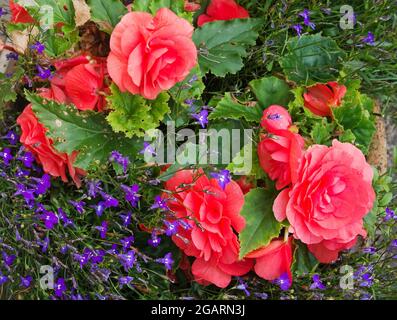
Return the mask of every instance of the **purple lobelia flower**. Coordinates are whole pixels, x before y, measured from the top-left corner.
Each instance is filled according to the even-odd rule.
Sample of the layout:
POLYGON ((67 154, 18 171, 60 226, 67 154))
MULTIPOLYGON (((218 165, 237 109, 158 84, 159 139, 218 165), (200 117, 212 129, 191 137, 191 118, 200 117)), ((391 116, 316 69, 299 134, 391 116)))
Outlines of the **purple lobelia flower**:
POLYGON ((13 264, 16 258, 16 256, 12 254, 10 254, 10 255, 5 252, 2 252, 3 260, 4 264, 9 267, 13 264))
POLYGON ((165 266, 166 270, 172 270, 172 268, 174 261, 172 258, 172 253, 168 253, 162 258, 156 259, 156 262, 163 264, 165 266))
POLYGON ((299 38, 300 37, 301 37, 303 29, 302 25, 298 24, 294 25, 292 27, 296 32, 299 38))
POLYGON ((90 197, 95 198, 97 197, 98 191, 99 193, 102 189, 101 187, 101 183, 100 181, 92 180, 87 183, 88 192, 87 192, 90 197))
POLYGON ((360 281, 359 286, 364 287, 371 287, 373 283, 373 279, 371 274, 369 273, 363 273, 365 274, 361 275, 361 283, 360 281))
POLYGON ((279 278, 273 281, 273 283, 277 284, 283 292, 284 291, 288 291, 291 286, 291 282, 287 273, 283 273, 279 278))
POLYGON ((51 186, 51 179, 50 175, 46 174, 44 174, 41 179, 35 178, 31 178, 36 181, 36 185, 34 189, 36 194, 39 195, 44 195, 48 190, 51 186))
POLYGON ((38 41, 35 44, 31 45, 31 49, 34 50, 39 54, 43 54, 43 53, 45 49, 45 45, 38 41))
POLYGON ((98 217, 102 216, 103 213, 106 208, 105 206, 105 202, 104 201, 100 201, 99 203, 98 201, 98 204, 91 206, 95 210, 96 214, 98 217))
POLYGON ((112 195, 106 194, 107 193, 100 191, 101 195, 104 201, 104 207, 107 208, 114 207, 118 207, 119 203, 118 200, 111 196, 112 195))
POLYGON ((161 238, 157 236, 156 232, 154 230, 151 235, 151 237, 148 241, 148 243, 151 247, 155 248, 158 247, 161 242, 161 238))
POLYGON ((52 230, 56 224, 58 224, 59 221, 57 215, 54 213, 49 211, 45 211, 44 213, 40 215, 40 218, 44 223, 47 229, 48 229, 52 230))
POLYGON ((367 248, 363 248, 362 251, 364 253, 369 254, 371 255, 376 253, 376 248, 374 247, 365 247, 367 248))
POLYGON ((360 300, 372 300, 373 297, 369 294, 368 293, 364 293, 360 298, 360 300))
POLYGON ((243 291, 247 297, 250 296, 250 292, 249 292, 247 284, 240 278, 238 278, 239 283, 236 288, 243 291))
POLYGON ((150 143, 145 141, 143 144, 143 148, 139 153, 143 155, 154 156, 158 155, 157 154, 155 150, 150 143))
POLYGON ((100 232, 100 235, 101 239, 105 239, 106 237, 107 232, 108 228, 108 224, 107 221, 103 221, 101 225, 102 226, 98 226, 94 228, 100 232))
POLYGON ((5 165, 8 166, 13 158, 10 148, 6 148, 2 151, 0 151, 0 158, 2 158, 5 165))
POLYGON ((154 204, 149 208, 152 209, 159 209, 163 211, 169 210, 169 209, 166 203, 166 199, 162 199, 160 195, 156 196, 154 200, 155 200, 154 204))
POLYGON ((15 177, 19 179, 27 178, 30 174, 30 171, 29 170, 25 170, 18 167, 15 173, 15 177))
POLYGON ((193 105, 197 102, 199 101, 195 99, 187 99, 183 102, 186 104, 191 108, 193 108, 193 105))
POLYGON ((209 114, 208 110, 204 109, 199 112, 200 113, 194 114, 192 114, 192 118, 198 121, 202 128, 206 128, 206 127, 208 124, 208 114, 209 114))
POLYGON ((17 242, 21 241, 22 239, 22 238, 17 228, 16 231, 16 237, 15 238, 17 242))
POLYGON ((101 279, 103 282, 107 282, 108 281, 110 276, 112 272, 109 269, 105 268, 99 268, 95 265, 91 268, 91 272, 95 272, 101 279))
POLYGON ((136 255, 134 250, 131 250, 126 253, 122 254, 119 254, 118 257, 125 270, 128 272, 134 265, 136 261, 136 255))
POLYGON ((18 157, 17 159, 22 162, 25 167, 27 168, 31 168, 35 160, 33 154, 30 152, 25 152, 25 153, 18 157))
POLYGON ((46 69, 42 67, 39 65, 36 66, 37 72, 37 76, 44 80, 52 78, 52 76, 51 69, 46 69))
POLYGON ((263 300, 267 300, 268 298, 268 294, 266 293, 254 293, 254 296, 258 298, 263 300))
POLYGON ((0 7, 0 17, 1 17, 6 14, 6 10, 4 8, 0 7))
POLYGON ((60 248, 60 253, 62 254, 66 254, 69 250, 69 246, 67 245, 65 245, 60 248))
POLYGON ((20 280, 21 278, 21 282, 20 286, 23 287, 27 288, 30 287, 31 283, 33 279, 32 276, 28 275, 29 276, 23 277, 21 275, 20 280))
POLYGON ((385 215, 386 214, 384 218, 384 221, 388 221, 392 219, 397 219, 397 216, 393 210, 387 207, 385 211, 385 215))
POLYGON ((121 185, 121 189, 125 192, 125 199, 130 203, 132 207, 136 207, 139 201, 140 195, 138 194, 139 190, 139 186, 136 184, 135 184, 130 187, 129 187, 125 185, 121 185))
POLYGON ((14 194, 14 196, 18 196, 21 195, 24 199, 26 203, 28 206, 32 206, 34 203, 35 198, 34 194, 34 190, 28 189, 22 184, 17 184, 17 187, 16 185, 17 190, 14 194))
POLYGON ((91 262, 94 264, 99 264, 103 262, 106 254, 105 250, 101 249, 97 249, 99 250, 92 250, 90 255, 91 259, 91 262))
POLYGON ((397 239, 395 239, 391 242, 390 247, 392 249, 397 249, 397 239))
POLYGON ((82 268, 89 262, 89 261, 91 257, 91 251, 86 251, 81 254, 74 254, 73 257, 74 260, 79 263, 81 269, 82 268))
MULTIPOLYGON (((85 300, 81 294, 71 294, 70 298, 71 298, 72 301, 81 301, 85 300)), ((89 298, 86 298, 86 300, 89 300, 89 298)))
POLYGON ((375 38, 373 33, 372 32, 368 32, 367 36, 362 40, 362 41, 368 45, 373 46, 375 45, 375 38))
POLYGON ((131 246, 134 242, 135 241, 134 236, 130 236, 120 240, 121 243, 124 251, 127 251, 131 246))
POLYGON ((112 255, 117 255, 119 253, 118 249, 118 245, 116 244, 112 244, 111 249, 107 250, 107 254, 112 255))
POLYGON ((0 285, 2 285, 8 281, 8 277, 6 276, 0 271, 0 285))
POLYGON ((191 84, 199 80, 198 76, 195 74, 194 74, 188 82, 190 84, 191 84))
POLYGON ((7 60, 12 60, 17 61, 19 60, 19 56, 18 53, 12 52, 11 52, 7 54, 6 57, 7 60))
POLYGON ((128 227, 131 223, 132 219, 132 213, 130 212, 125 213, 127 214, 121 214, 120 217, 122 221, 122 223, 124 227, 128 227))
POLYGON ((170 237, 174 235, 178 232, 179 225, 178 221, 174 221, 172 222, 165 220, 162 222, 164 223, 166 227, 165 234, 170 237))
POLYGON ((119 284, 120 288, 122 288, 126 285, 128 285, 132 282, 134 278, 130 276, 123 276, 125 277, 120 277, 119 280, 119 284))
POLYGON ((83 201, 77 201, 69 200, 69 203, 74 207, 77 212, 81 214, 84 213, 85 209, 84 210, 85 202, 83 201))
POLYGON ((41 247, 41 251, 44 253, 47 252, 50 242, 50 240, 48 236, 42 241, 40 241, 38 240, 37 242, 40 247, 41 247))
POLYGON ((73 220, 71 220, 63 210, 62 208, 58 208, 58 215, 60 219, 63 223, 63 227, 74 226, 74 224, 73 220))
POLYGON ((19 137, 13 130, 9 130, 11 131, 8 131, 5 137, 9 142, 12 145, 16 145, 19 139, 19 137))
POLYGON ((304 9, 303 12, 299 13, 299 16, 303 18, 304 20, 304 24, 314 30, 315 29, 315 25, 314 23, 310 21, 310 11, 308 9, 304 9))
POLYGON ((323 290, 327 288, 326 287, 322 282, 319 275, 317 274, 316 274, 312 276, 313 283, 311 284, 310 289, 314 290, 315 289, 323 290))
POLYGON ((60 298, 61 297, 62 297, 67 288, 66 287, 65 280, 63 278, 59 278, 55 284, 54 289, 55 295, 60 298))
POLYGON ((220 170, 219 173, 214 172, 210 174, 212 175, 211 176, 217 180, 219 185, 224 190, 227 184, 230 183, 231 179, 231 176, 229 171, 227 170, 220 170))
POLYGON ((127 173, 129 164, 130 162, 128 157, 125 157, 117 151, 112 151, 109 159, 111 162, 115 162, 122 166, 124 174, 127 173))

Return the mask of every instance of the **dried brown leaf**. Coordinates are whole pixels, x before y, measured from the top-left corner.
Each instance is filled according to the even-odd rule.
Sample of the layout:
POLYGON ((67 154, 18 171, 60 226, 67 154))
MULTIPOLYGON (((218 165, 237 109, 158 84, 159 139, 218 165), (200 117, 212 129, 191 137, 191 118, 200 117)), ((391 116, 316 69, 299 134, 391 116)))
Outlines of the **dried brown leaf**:
POLYGON ((90 20, 91 16, 90 8, 86 2, 85 0, 72 0, 75 10, 75 20, 76 26, 81 26, 85 24, 86 22, 90 20))

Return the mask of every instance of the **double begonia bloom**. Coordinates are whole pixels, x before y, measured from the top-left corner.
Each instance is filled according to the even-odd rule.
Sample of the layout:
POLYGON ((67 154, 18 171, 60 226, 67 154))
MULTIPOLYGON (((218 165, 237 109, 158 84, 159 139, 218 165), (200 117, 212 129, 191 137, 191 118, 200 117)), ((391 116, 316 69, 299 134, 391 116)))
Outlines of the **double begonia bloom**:
POLYGON ((166 190, 171 191, 173 195, 165 194, 164 197, 168 197, 167 205, 175 214, 175 219, 182 219, 190 225, 190 229, 179 228, 178 235, 173 236, 173 241, 186 255, 196 257, 191 268, 196 281, 204 285, 213 284, 224 289, 230 282, 232 276, 240 276, 248 272, 252 267, 253 263, 252 259, 239 260, 239 252, 240 246, 236 232, 242 231, 245 226, 245 219, 239 214, 244 202, 244 196, 238 184, 233 181, 229 182, 223 191, 216 179, 209 179, 201 169, 195 172, 188 170, 180 171, 166 183, 166 190))
MULTIPOLYGON (((29 104, 18 118, 17 122, 21 129, 22 134, 20 138, 21 143, 34 155, 37 162, 42 165, 44 172, 56 177, 60 177, 64 182, 68 182, 67 173, 68 170, 70 176, 79 188, 81 185, 80 176, 85 175, 84 171, 73 166, 73 164, 77 156, 77 152, 74 152, 70 155, 58 152, 53 146, 53 141, 46 136, 46 128, 39 122, 32 109, 31 104, 29 104)), ((54 99, 53 93, 47 89, 42 89, 40 95, 45 98, 50 99, 54 99)), ((60 103, 65 101, 56 101, 60 103)))
POLYGON ((106 60, 102 58, 89 58, 86 56, 82 55, 70 59, 60 60, 55 63, 56 72, 54 76, 51 80, 51 88, 55 97, 67 103, 72 103, 80 110, 92 110, 103 111, 106 101, 104 93, 107 89, 105 82, 105 76, 107 75, 106 60))
POLYGON ((287 273, 291 284, 292 284, 292 278, 291 267, 293 258, 292 241, 292 237, 289 237, 287 241, 276 239, 271 241, 270 244, 262 248, 256 250, 248 254, 246 257, 247 258, 255 259, 255 263, 254 270, 257 275, 262 278, 270 281, 275 280, 281 276, 282 274, 287 273))
POLYGON ((329 82, 326 84, 317 84, 308 88, 307 87, 307 92, 303 94, 304 100, 304 105, 313 113, 320 116, 331 116, 332 114, 331 108, 337 107, 341 105, 342 100, 346 93, 346 87, 335 82, 329 82))
POLYGON ((280 190, 296 180, 300 161, 303 155, 304 149, 304 140, 300 135, 287 130, 278 130, 278 134, 265 135, 258 145, 257 154, 258 152, 259 161, 262 168, 272 180, 276 180, 276 186, 277 190, 280 190))
POLYGON ((249 14, 247 10, 241 6, 237 4, 234 0, 212 0, 208 6, 205 14, 200 15, 197 22, 198 26, 201 26, 209 22, 223 20, 231 20, 236 19, 249 18, 249 14))
POLYGON ((290 231, 294 233, 294 237, 307 244, 309 249, 321 263, 329 263, 337 260, 339 251, 351 248, 355 243, 358 235, 366 237, 366 232, 363 226, 363 218, 372 209, 375 198, 375 193, 372 186, 373 170, 367 162, 362 152, 352 144, 344 143, 334 140, 332 146, 314 145, 307 150, 302 160, 297 176, 297 181, 289 188, 282 191, 275 200, 273 207, 276 219, 281 221, 287 218, 291 226, 290 231))
POLYGON ((127 91, 133 94, 139 94, 148 99, 155 99, 163 91, 170 89, 177 83, 185 79, 191 70, 197 63, 197 49, 192 40, 193 26, 186 20, 179 17, 167 8, 161 8, 154 17, 150 13, 140 12, 130 12, 123 17, 112 33, 110 43, 111 51, 108 58, 108 68, 110 76, 123 93, 127 91))

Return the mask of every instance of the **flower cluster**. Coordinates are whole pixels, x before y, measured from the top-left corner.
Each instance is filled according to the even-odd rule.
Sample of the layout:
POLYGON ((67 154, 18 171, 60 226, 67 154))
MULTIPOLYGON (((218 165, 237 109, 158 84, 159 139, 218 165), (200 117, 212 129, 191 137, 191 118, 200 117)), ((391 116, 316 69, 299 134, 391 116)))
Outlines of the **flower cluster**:
MULTIPOLYGON (((329 263, 337 259, 339 251, 350 248, 355 244, 358 235, 365 237, 366 233, 363 227, 363 219, 372 209, 375 199, 375 193, 372 186, 373 171, 360 150, 351 144, 334 140, 331 147, 320 145, 312 145, 305 152, 304 147, 304 139, 291 128, 291 119, 287 111, 279 106, 272 106, 265 110, 262 120, 262 125, 268 133, 262 139, 258 147, 258 155, 262 167, 272 180, 276 180, 276 188, 282 190, 275 201, 273 206, 274 214, 278 221, 288 220, 290 225, 289 230, 295 237, 305 243, 320 262, 329 263)), ((329 94, 320 87, 316 93, 316 100, 330 110, 325 103, 320 101, 329 101, 329 94)), ((314 93, 305 94, 305 101, 314 93)), ((332 83, 333 88, 341 87, 337 84, 332 83)), ((330 115, 328 110, 322 115, 330 115)))

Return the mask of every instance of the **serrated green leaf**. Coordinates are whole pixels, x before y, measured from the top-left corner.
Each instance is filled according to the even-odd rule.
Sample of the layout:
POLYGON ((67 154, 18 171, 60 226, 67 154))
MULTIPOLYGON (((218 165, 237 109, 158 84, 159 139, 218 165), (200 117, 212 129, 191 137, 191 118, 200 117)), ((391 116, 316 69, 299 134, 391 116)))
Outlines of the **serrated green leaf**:
POLYGON ((243 118, 248 121, 260 122, 262 115, 262 109, 257 103, 255 106, 251 107, 244 105, 240 104, 237 100, 233 99, 232 95, 226 92, 224 98, 220 101, 218 103, 214 111, 213 110, 209 116, 209 119, 231 119, 238 120, 243 118))
POLYGON ((153 0, 134 0, 132 6, 133 11, 149 12, 149 8, 150 2, 153 0))
POLYGON ((383 195, 382 199, 379 200, 379 206, 384 207, 386 207, 391 201, 393 197, 393 193, 391 192, 389 192, 384 195, 383 195))
POLYGON ((106 163, 112 151, 117 150, 131 159, 134 159, 142 144, 135 139, 127 139, 123 135, 114 133, 102 113, 90 111, 80 112, 74 106, 70 106, 58 103, 54 101, 45 101, 40 97, 26 91, 25 93, 27 98, 32 104, 32 108, 39 121, 48 129, 47 134, 54 142, 54 146, 59 152, 71 154, 74 150, 79 152, 74 164, 75 166, 86 170, 92 165, 98 166, 106 163))
POLYGON ((286 82, 278 78, 273 76, 269 77, 265 77, 261 79, 251 81, 249 84, 259 103, 263 109, 264 109, 274 104, 283 106, 287 106, 290 101, 291 101, 292 95, 290 91, 290 88, 286 82))
POLYGON ((243 258, 249 253, 253 251, 269 244, 272 239, 279 236, 282 226, 275 218, 272 209, 274 198, 274 194, 270 191, 260 188, 255 188, 245 195, 245 202, 241 212, 241 214, 246 220, 246 226, 243 231, 239 234, 240 246, 240 252, 239 256, 241 260, 243 258))
POLYGON ((341 106, 336 108, 332 108, 334 118, 337 124, 342 127, 344 132, 348 132, 349 136, 344 136, 343 139, 349 138, 353 138, 348 131, 349 130, 354 136, 355 145, 361 149, 365 155, 368 153, 369 146, 376 130, 375 120, 372 114, 374 106, 374 101, 367 96, 359 93, 357 85, 353 84, 353 88, 349 88, 344 98, 341 106))
POLYGON ((300 37, 291 38, 287 43, 287 54, 282 57, 280 61, 281 66, 288 79, 298 83, 306 85, 318 82, 328 82, 336 79, 338 75, 338 69, 345 54, 338 46, 335 41, 330 38, 321 36, 320 33, 313 35, 304 35, 300 37))
POLYGON ((343 132, 343 134, 339 137, 339 141, 342 142, 354 143, 356 139, 355 135, 353 133, 350 129, 347 129, 347 130, 343 132))
POLYGON ((295 246, 294 255, 294 261, 291 268, 294 273, 300 276, 305 275, 314 271, 319 263, 318 261, 308 249, 306 245, 296 239, 294 242, 295 246))
POLYGON ((200 28, 196 29, 193 36, 193 40, 199 49, 199 64, 204 74, 210 71, 215 75, 222 77, 229 73, 234 74, 240 70, 243 66, 242 58, 247 54, 246 49, 248 46, 255 45, 258 34, 256 30, 262 22, 260 19, 236 19, 227 21, 217 21, 205 24, 200 28))
POLYGON ((182 0, 151 0, 149 6, 150 10, 152 14, 154 14, 161 8, 168 8, 175 12, 177 14, 182 14, 184 11, 184 1, 182 0))
POLYGON ((356 136, 355 144, 364 152, 362 153, 367 154, 369 149, 370 144, 374 135, 376 131, 376 127, 373 120, 367 118, 363 118, 358 124, 356 128, 352 129, 352 133, 356 136))
POLYGON ((315 123, 311 132, 311 137, 313 140, 315 144, 321 144, 328 145, 331 139, 331 134, 333 130, 333 126, 332 125, 327 123, 326 119, 323 118, 323 121, 319 122, 321 121, 315 123))
POLYGON ((133 4, 133 11, 141 11, 148 12, 155 15, 160 8, 168 8, 181 17, 192 23, 193 18, 193 14, 184 10, 184 0, 135 0, 133 4))
POLYGON ((144 136, 146 131, 158 127, 163 119, 166 113, 170 112, 168 105, 169 95, 164 92, 159 95, 156 100, 147 100, 138 95, 133 95, 128 92, 122 93, 115 84, 111 84, 111 94, 107 99, 109 103, 109 107, 112 111, 108 115, 107 120, 115 132, 123 132, 128 137, 137 136, 141 137, 144 136))
MULTIPOLYGON (((45 6, 50 6, 53 10, 53 20, 54 24, 61 23, 71 27, 75 27, 75 11, 74 6, 72 0, 35 0, 39 7, 41 8, 45 6)), ((37 9, 36 7, 32 9, 37 9)))
POLYGON ((99 23, 105 31, 111 31, 112 27, 114 28, 120 21, 123 16, 128 13, 128 11, 121 1, 117 0, 88 0, 87 3, 91 10, 91 14, 92 20, 99 23))
POLYGON ((46 54, 52 57, 56 57, 60 56, 73 47, 73 45, 77 43, 79 38, 77 31, 61 35, 57 33, 53 30, 49 30, 46 34, 44 43, 45 45, 45 50, 46 54))

